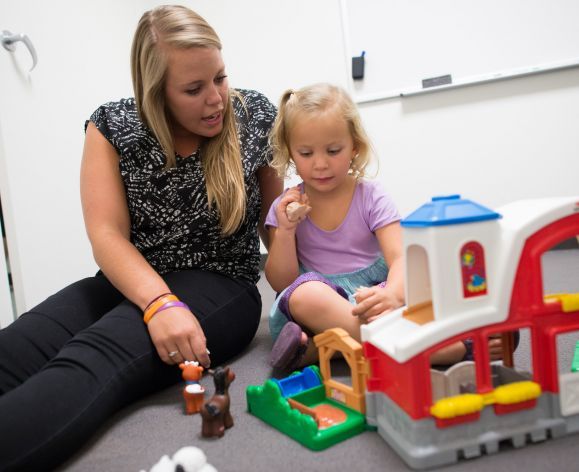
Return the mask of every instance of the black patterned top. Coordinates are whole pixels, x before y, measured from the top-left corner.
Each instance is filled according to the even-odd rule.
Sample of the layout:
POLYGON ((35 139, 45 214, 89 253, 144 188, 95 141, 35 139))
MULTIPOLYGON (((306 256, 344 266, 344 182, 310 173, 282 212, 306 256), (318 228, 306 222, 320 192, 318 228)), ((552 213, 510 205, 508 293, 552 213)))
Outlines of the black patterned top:
POLYGON ((248 90, 237 90, 243 97, 243 105, 237 97, 233 101, 238 127, 247 198, 246 217, 238 231, 227 237, 222 238, 217 211, 208 207, 204 175, 198 150, 186 159, 177 155, 175 168, 164 169, 165 159, 161 147, 151 132, 139 119, 134 98, 124 99, 102 105, 89 118, 113 146, 120 156, 119 168, 125 187, 131 223, 131 241, 159 274, 185 269, 198 268, 248 280, 255 283, 258 279, 259 241, 257 230, 261 206, 261 197, 256 171, 270 162, 271 154, 267 140, 276 112, 275 107, 260 93, 248 90))

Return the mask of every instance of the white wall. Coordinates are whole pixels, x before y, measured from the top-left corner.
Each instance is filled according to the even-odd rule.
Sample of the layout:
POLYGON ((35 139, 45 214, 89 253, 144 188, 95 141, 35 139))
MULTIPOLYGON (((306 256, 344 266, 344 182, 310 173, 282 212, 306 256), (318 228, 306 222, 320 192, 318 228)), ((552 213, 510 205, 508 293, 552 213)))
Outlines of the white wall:
MULTIPOLYGON (((29 57, 18 53, 16 60, 0 47, 1 88, 0 98, 0 188, 7 218, 11 258, 21 284, 19 309, 29 308, 58 288, 96 270, 84 232, 78 196, 78 174, 83 139, 82 122, 99 103, 131 93, 128 62, 130 38, 141 12, 159 2, 102 0, 95 2, 23 0, 0 3, 0 28, 27 33, 36 44, 39 55, 39 72, 18 77, 18 65, 28 65, 29 57), (32 108, 23 111, 22 97, 25 93, 32 108)), ((579 70, 575 69, 421 96, 394 99, 361 106, 361 113, 380 159, 379 176, 405 215, 435 194, 458 193, 492 207, 523 197, 579 194, 577 179, 579 172, 579 70)), ((221 35, 231 85, 263 90, 275 103, 284 89, 318 81, 329 81, 348 87, 350 82, 341 24, 339 0, 295 0, 287 3, 280 0, 200 0, 183 2, 202 13, 221 35)))
POLYGON ((579 14, 579 3, 575 0, 459 0, 341 0, 345 20, 346 38, 350 54, 358 56, 363 49, 366 53, 366 72, 364 80, 356 83, 357 98, 377 96, 406 94, 422 90, 422 80, 435 77, 449 76, 453 85, 477 82, 579 64, 579 30, 576 25, 579 14))
POLYGON ((200 13, 215 29, 223 42, 223 53, 231 86, 257 89, 264 93, 276 104, 283 91, 289 88, 297 88, 314 82, 329 81, 347 85, 347 62, 343 52, 341 18, 337 0, 294 0, 290 1, 276 0, 259 0, 241 1, 226 0, 216 1, 199 0, 184 2, 200 13))
MULTIPOLYGON (((379 164, 377 176, 394 196, 402 213, 406 215, 435 195, 457 193, 491 207, 496 207, 517 199, 563 195, 579 195, 579 138, 575 130, 579 125, 579 68, 419 95, 360 105, 361 114, 374 145, 379 164)), ((190 3, 209 19, 221 35, 225 46, 224 52, 233 83, 261 89, 276 103, 282 91, 289 87, 295 88, 318 81, 330 81, 349 89, 354 97, 356 88, 349 75, 349 56, 346 50, 339 0, 327 0, 315 2, 277 2, 253 0, 263 18, 271 19, 258 27, 245 29, 240 40, 240 22, 248 8, 248 2, 229 4, 228 15, 220 8, 209 9, 206 1, 190 3), (229 54, 228 47, 232 42, 247 46, 247 51, 257 51, 253 56, 229 54), (292 63, 291 78, 287 76, 287 62, 292 63)), ((384 18, 388 13, 388 2, 374 2, 373 8, 383 8, 384 18)), ((424 43, 425 38, 415 37, 416 44, 424 43)))
POLYGON ((435 195, 457 193, 493 208, 517 199, 537 197, 579 195, 579 135, 576 130, 579 125, 579 68, 465 88, 436 92, 431 94, 397 99, 361 106, 361 112, 380 159, 380 178, 395 197, 402 212, 406 214, 435 195))

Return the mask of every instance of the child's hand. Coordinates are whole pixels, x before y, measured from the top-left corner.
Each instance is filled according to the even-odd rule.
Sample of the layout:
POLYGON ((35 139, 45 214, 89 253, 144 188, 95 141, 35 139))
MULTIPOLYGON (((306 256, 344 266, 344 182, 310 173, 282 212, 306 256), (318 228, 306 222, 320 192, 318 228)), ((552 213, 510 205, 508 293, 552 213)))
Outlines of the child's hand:
POLYGON ((301 193, 300 188, 298 186, 288 189, 280 200, 276 208, 276 214, 278 221, 278 227, 285 229, 295 229, 300 222, 305 218, 311 209, 307 195, 301 193), (296 203, 307 206, 305 208, 298 212, 298 214, 292 213, 291 209, 291 205, 296 203), (288 205, 290 205, 290 211, 288 211, 288 205))
POLYGON ((364 287, 360 288, 356 291, 355 297, 357 305, 353 307, 352 312, 353 316, 358 316, 362 323, 368 323, 403 305, 403 301, 399 299, 393 291, 387 286, 383 287, 376 286, 368 288, 364 287))
POLYGON ((287 217, 290 222, 298 222, 304 219, 311 210, 311 208, 309 205, 299 202, 290 202, 286 208, 286 213, 287 217))

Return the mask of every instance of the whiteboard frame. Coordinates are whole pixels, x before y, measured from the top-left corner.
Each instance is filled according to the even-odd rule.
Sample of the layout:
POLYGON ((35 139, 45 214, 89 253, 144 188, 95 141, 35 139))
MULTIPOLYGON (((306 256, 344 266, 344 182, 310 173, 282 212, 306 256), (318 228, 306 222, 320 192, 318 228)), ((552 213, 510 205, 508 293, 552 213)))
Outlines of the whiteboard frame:
POLYGON ((476 76, 468 77, 455 80, 453 77, 453 83, 445 85, 422 88, 415 88, 379 93, 355 96, 355 102, 359 104, 371 103, 384 100, 426 94, 440 91, 493 82, 528 76, 538 74, 557 71, 579 67, 579 59, 574 59, 565 61, 538 66, 526 67, 503 72, 499 72, 476 76))

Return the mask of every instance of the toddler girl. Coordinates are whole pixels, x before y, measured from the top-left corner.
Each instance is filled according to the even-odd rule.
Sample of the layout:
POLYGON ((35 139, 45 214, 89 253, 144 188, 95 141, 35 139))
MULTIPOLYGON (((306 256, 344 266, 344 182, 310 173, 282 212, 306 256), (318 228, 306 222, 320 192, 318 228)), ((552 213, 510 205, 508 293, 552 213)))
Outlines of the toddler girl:
POLYGON ((317 352, 307 338, 333 327, 342 327, 355 339, 360 341, 360 325, 371 321, 404 304, 403 266, 400 216, 391 198, 379 185, 363 178, 370 155, 370 145, 356 107, 347 93, 338 87, 327 84, 316 84, 296 91, 288 90, 283 94, 271 138, 274 154, 272 165, 283 177, 292 166, 303 181, 297 186, 287 190, 273 202, 265 222, 270 234, 270 245, 265 271, 268 282, 279 295, 270 313, 270 331, 275 340, 270 362, 274 368, 288 371, 315 361, 317 352), (288 206, 294 202, 310 206, 310 212, 288 213, 288 206))

